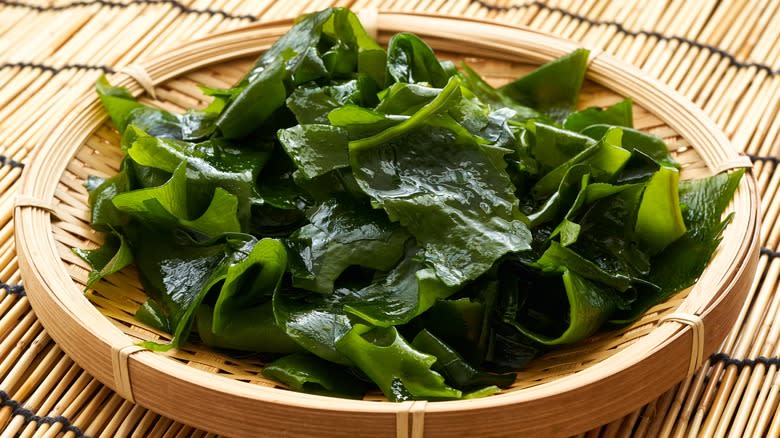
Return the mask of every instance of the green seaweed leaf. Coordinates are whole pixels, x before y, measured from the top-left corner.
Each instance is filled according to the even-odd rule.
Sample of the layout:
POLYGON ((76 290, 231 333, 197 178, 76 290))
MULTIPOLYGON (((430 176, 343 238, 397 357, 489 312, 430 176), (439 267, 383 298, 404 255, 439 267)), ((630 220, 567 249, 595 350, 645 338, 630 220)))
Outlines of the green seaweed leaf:
POLYGON ((462 392, 446 385, 442 376, 431 369, 436 357, 418 351, 402 338, 394 327, 386 328, 376 328, 361 324, 357 324, 336 342, 337 348, 378 385, 387 398, 394 402, 418 399, 457 399, 462 396, 462 392))
POLYGON ((456 78, 451 80, 436 98, 404 122, 366 139, 350 142, 350 156, 355 177, 363 190, 388 213, 391 220, 398 221, 417 239, 424 251, 422 256, 446 285, 455 286, 476 278, 489 269, 497 259, 508 252, 530 249, 530 232, 522 219, 505 166, 504 156, 510 151, 488 145, 458 125, 447 115, 430 116, 448 109, 448 103, 460 101, 456 78))
POLYGON ((90 250, 84 249, 72 249, 74 253, 85 261, 93 268, 89 274, 85 290, 93 287, 99 280, 116 272, 133 263, 134 258, 127 239, 119 232, 112 230, 106 237, 103 245, 99 248, 90 250))
POLYGON ((241 234, 225 235, 213 241, 197 245, 172 235, 146 229, 143 238, 134 237, 136 262, 146 292, 151 298, 137 313, 136 317, 154 326, 165 328, 173 335, 169 343, 144 342, 144 346, 154 350, 163 351, 178 347, 184 343, 189 333, 199 307, 211 289, 224 280, 230 267, 243 261, 253 248, 257 241, 250 236, 241 234))
POLYGON ((589 51, 585 49, 576 49, 576 50, 544 65, 524 76, 499 88, 501 92, 520 104, 540 111, 558 122, 562 122, 568 115, 575 108, 587 66, 589 51))
POLYGON ((364 207, 360 204, 346 200, 332 199, 322 203, 309 216, 310 223, 300 228, 288 238, 286 244, 292 254, 294 264, 291 267, 294 286, 326 294, 332 292, 336 280, 349 266, 360 266, 382 271, 390 270, 404 254, 404 243, 409 239, 409 234, 396 224, 390 223, 383 212, 364 207))
POLYGON ((720 235, 731 219, 732 215, 722 216, 724 211, 738 186, 744 173, 744 169, 728 173, 724 173, 701 179, 680 182, 679 193, 681 204, 685 206, 682 213, 687 232, 681 238, 667 246, 663 251, 653 257, 648 280, 660 287, 640 295, 631 309, 614 316, 610 322, 620 324, 632 322, 653 305, 662 302, 681 290, 693 285, 704 270, 720 242, 720 235))
MULTIPOLYGON (((274 293, 278 290, 287 267, 287 254, 283 243, 276 239, 265 238, 256 243, 245 259, 228 267, 225 279, 215 302, 211 327, 213 334, 222 335, 233 319, 233 315, 243 309, 267 303, 269 304, 274 293)), ((266 306, 266 316, 271 312, 271 306, 266 306)))
POLYGON ((219 348, 243 351, 270 353, 289 353, 305 351, 276 324, 270 300, 257 306, 233 309, 217 334, 213 329, 214 319, 214 308, 206 304, 201 304, 197 310, 196 323, 198 334, 204 344, 219 348))
POLYGON ((159 229, 172 229, 176 227, 182 227, 199 232, 207 236, 216 236, 223 233, 240 232, 240 226, 237 215, 238 202, 236 197, 219 187, 214 190, 214 194, 207 208, 194 219, 190 219, 190 209, 188 205, 188 181, 186 176, 187 168, 186 162, 182 162, 174 171, 170 180, 161 186, 130 191, 118 194, 111 199, 115 208, 121 212, 131 216, 148 226, 155 226, 159 229))
POLYGON ((345 367, 331 363, 312 355, 297 353, 280 358, 264 366, 262 373, 264 377, 270 378, 278 381, 297 391, 320 395, 357 399, 362 398, 368 386, 345 367))
POLYGON ((427 44, 414 34, 402 32, 394 35, 388 44, 387 61, 387 71, 388 79, 398 82, 411 84, 418 83, 425 83, 435 87, 442 87, 447 83, 449 76, 432 50, 427 44))
POLYGON ((466 362, 461 356, 446 344, 428 331, 424 329, 417 334, 412 342, 412 346, 421 352, 435 356, 437 359, 432 368, 442 374, 451 385, 463 390, 481 387, 497 386, 505 388, 515 382, 516 373, 493 374, 479 371, 466 362))
POLYGON ((563 128, 571 131, 580 132, 592 125, 604 124, 614 126, 633 128, 633 117, 632 100, 628 98, 606 108, 592 107, 569 114, 563 123, 563 128))

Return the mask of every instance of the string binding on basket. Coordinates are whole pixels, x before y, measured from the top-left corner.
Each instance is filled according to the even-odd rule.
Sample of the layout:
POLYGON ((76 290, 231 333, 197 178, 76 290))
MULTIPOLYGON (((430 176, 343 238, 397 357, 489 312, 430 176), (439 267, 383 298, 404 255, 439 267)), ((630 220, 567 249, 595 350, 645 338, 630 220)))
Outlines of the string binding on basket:
POLYGON ((424 418, 427 401, 421 400, 416 401, 407 401, 400 404, 399 409, 396 413, 396 438, 423 438, 424 434, 424 418))
POLYGON ((120 348, 112 346, 111 351, 111 357, 115 390, 119 395, 132 403, 135 403, 129 371, 129 356, 145 349, 137 345, 131 344, 120 348))
POLYGON ((14 204, 16 208, 23 208, 25 207, 42 209, 50 213, 55 214, 55 207, 52 203, 45 201, 39 199, 32 196, 26 195, 17 195, 14 200, 14 204))
POLYGON ((123 73, 134 79, 155 101, 157 98, 153 80, 147 70, 141 64, 131 64, 119 69, 119 72, 123 73))
POLYGON ((692 331, 692 347, 688 371, 687 372, 688 377, 692 376, 704 363, 704 321, 697 315, 680 312, 676 312, 665 316, 659 320, 659 324, 668 321, 677 322, 691 327, 692 331))

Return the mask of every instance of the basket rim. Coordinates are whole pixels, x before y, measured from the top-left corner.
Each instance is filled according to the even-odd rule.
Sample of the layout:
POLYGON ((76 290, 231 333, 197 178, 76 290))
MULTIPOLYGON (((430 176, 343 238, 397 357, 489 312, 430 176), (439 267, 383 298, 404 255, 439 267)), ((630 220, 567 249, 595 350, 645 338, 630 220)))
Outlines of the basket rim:
MULTIPOLYGON (((45 328, 72 358, 91 357, 76 362, 108 386, 154 410, 175 418, 182 418, 182 413, 155 404, 138 382, 144 383, 158 373, 174 380, 174 384, 220 392, 244 399, 320 411, 397 415, 410 409, 406 404, 343 400, 236 382, 177 362, 151 351, 142 351, 129 356, 127 365, 134 384, 126 394, 104 370, 113 368, 105 352, 132 344, 131 340, 94 308, 71 279, 56 251, 49 211, 17 205, 15 209, 15 234, 20 266, 30 301, 45 328), (96 344, 80 350, 67 337, 67 330, 59 326, 64 316, 83 329, 96 344), (50 263, 57 271, 54 276, 44 270, 50 263), (46 308, 53 303, 57 309, 46 308)), ((691 329, 676 323, 661 324, 636 342, 606 359, 572 376, 511 392, 480 399, 436 402, 425 405, 426 421, 439 413, 482 411, 535 402, 548 397, 582 391, 584 387, 603 386, 639 368, 640 364, 653 358, 669 357, 667 376, 676 382, 684 378, 690 352, 688 345, 691 329)), ((757 265, 758 247, 758 201, 753 176, 747 171, 733 202, 751 213, 734 220, 729 227, 720 248, 711 261, 730 259, 724 272, 706 271, 679 309, 709 321, 725 312, 724 306, 734 307, 725 328, 708 324, 705 339, 707 354, 715 350, 735 318, 757 265), (707 281, 716 276, 714 292, 703 290, 705 274, 707 281)), ((694 144, 717 145, 710 151, 697 149, 710 169, 719 169, 739 160, 739 155, 731 146, 724 133, 690 101, 646 74, 600 51, 590 62, 586 77, 622 95, 628 95, 694 144), (662 104, 650 100, 653 95, 665 96, 668 101, 662 104), (613 77, 627 79, 626 83, 614 82, 613 77), (637 99, 637 89, 644 93, 637 99)), ((583 45, 539 32, 478 19, 414 13, 378 12, 375 25, 381 33, 412 29, 436 49, 436 42, 447 41, 463 43, 478 34, 481 41, 471 41, 487 53, 536 63, 552 59, 583 45), (509 38, 517 43, 508 46, 509 38)), ((229 60, 257 54, 263 50, 256 41, 273 41, 293 23, 291 19, 254 24, 194 41, 142 63, 156 84, 197 69, 229 60), (193 64, 192 53, 198 54, 193 64)), ((22 178, 19 195, 50 203, 67 164, 89 135, 107 119, 107 114, 93 118, 99 105, 98 98, 91 93, 82 97, 75 109, 59 124, 22 178), (41 164, 54 162, 54 167, 41 164)), ((144 91, 127 73, 117 73, 111 81, 127 88, 137 97, 144 91)), ((197 424, 192 418, 185 418, 184 423, 197 424)))

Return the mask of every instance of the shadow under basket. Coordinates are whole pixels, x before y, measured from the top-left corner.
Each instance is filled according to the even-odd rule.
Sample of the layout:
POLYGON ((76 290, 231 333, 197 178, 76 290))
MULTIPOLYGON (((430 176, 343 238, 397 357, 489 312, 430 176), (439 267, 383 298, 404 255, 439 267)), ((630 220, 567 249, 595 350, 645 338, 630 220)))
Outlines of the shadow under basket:
MULTIPOLYGON (((263 362, 256 355, 232 356, 193 342, 168 353, 156 353, 136 347, 140 340, 167 341, 167 335, 137 322, 132 315, 147 297, 132 267, 101 281, 91 292, 83 293, 89 268, 71 252, 71 248, 96 247, 104 237, 90 228, 87 195, 83 184, 88 175, 109 176, 116 173, 122 156, 118 136, 94 92, 82 98, 54 132, 32 166, 26 169, 15 211, 17 247, 26 290, 37 316, 55 341, 80 366, 127 399, 189 425, 229 436, 370 436, 427 437, 532 435, 557 436, 578 433, 623 416, 657 397, 683 379, 721 345, 733 325, 751 285, 758 261, 758 202, 753 176, 746 172, 727 211, 736 213, 709 265, 695 285, 651 309, 638 322, 618 330, 601 332, 578 344, 543 355, 518 374, 515 384, 494 396, 464 401, 388 403, 378 392, 360 400, 346 400, 292 392, 261 376, 263 362), (671 314, 685 316, 696 324, 665 317, 671 314)), ((689 179, 750 166, 750 161, 733 150, 726 137, 689 101, 653 79, 603 53, 593 51, 579 106, 608 106, 628 96, 635 102, 635 128, 662 136, 682 166, 682 178, 689 179)), ((175 112, 208 104, 197 86, 228 87, 238 80, 255 59, 293 24, 288 20, 254 25, 195 41, 109 78, 110 83, 126 87, 143 102, 175 112)), ((400 13, 374 13, 366 26, 384 44, 396 31, 416 32, 443 57, 466 62, 496 86, 578 47, 575 43, 523 29, 473 20, 400 13)))

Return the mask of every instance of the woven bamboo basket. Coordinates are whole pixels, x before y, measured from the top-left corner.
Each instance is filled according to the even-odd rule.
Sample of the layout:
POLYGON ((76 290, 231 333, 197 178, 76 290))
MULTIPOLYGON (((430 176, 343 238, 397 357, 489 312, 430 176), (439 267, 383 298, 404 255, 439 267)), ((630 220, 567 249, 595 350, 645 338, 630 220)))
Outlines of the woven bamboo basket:
MULTIPOLYGON (((234 357, 191 342, 183 348, 162 354, 135 347, 139 340, 165 340, 167 335, 134 321, 133 314, 146 297, 132 267, 100 282, 92 292, 83 293, 89 268, 69 251, 72 247, 97 247, 103 237, 90 228, 86 192, 82 184, 89 174, 108 176, 116 172, 120 161, 119 138, 93 92, 75 104, 68 117, 59 124, 24 175, 15 210, 17 251, 26 289, 37 316, 61 348, 91 374, 129 400, 190 425, 230 436, 372 436, 422 437, 535 435, 558 436, 577 433, 610 421, 640 407, 692 373, 721 344, 733 324, 750 287, 758 261, 758 202, 753 176, 746 173, 728 210, 736 212, 714 257, 696 285, 650 310, 641 320, 619 331, 602 332, 582 343, 544 355, 520 373, 514 385, 496 396, 466 401, 388 403, 378 395, 368 395, 365 400, 342 400, 287 391, 259 375, 264 363, 255 356, 234 357)), ((635 101, 635 125, 665 138, 682 167, 682 178, 696 178, 751 165, 749 161, 735 152, 724 135, 692 103, 646 75, 594 50, 580 100, 580 106, 609 105, 628 95, 635 101)), ((144 63, 111 75, 111 83, 127 87, 144 102, 174 111, 207 105, 196 84, 224 88, 237 80, 254 59, 293 24, 288 20, 258 24, 196 41, 144 63)), ((397 31, 413 31, 422 37, 442 56, 467 62, 496 85, 505 82, 538 65, 576 49, 575 43, 523 29, 473 20, 414 14, 372 12, 363 23, 384 43, 397 31)))

